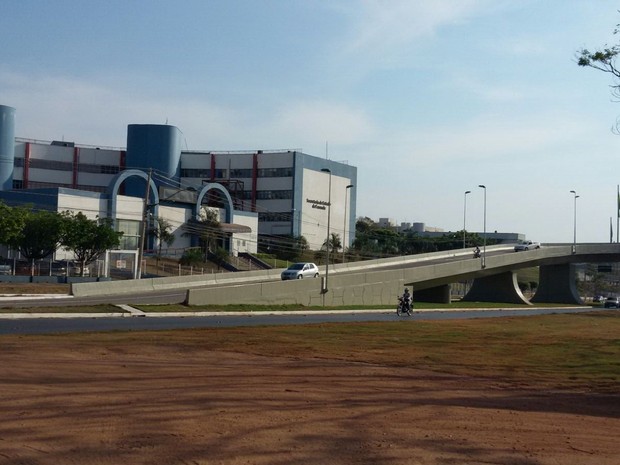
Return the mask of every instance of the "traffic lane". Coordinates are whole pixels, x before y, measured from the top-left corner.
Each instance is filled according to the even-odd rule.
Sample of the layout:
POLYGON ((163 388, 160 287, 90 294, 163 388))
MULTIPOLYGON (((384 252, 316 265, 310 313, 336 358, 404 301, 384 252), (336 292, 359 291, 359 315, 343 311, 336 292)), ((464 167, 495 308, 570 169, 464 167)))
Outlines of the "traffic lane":
MULTIPOLYGON (((480 258, 473 258, 473 248, 471 254, 465 254, 457 256, 450 256, 439 258, 422 260, 420 261, 413 261, 405 264, 401 263, 397 263, 375 266, 373 267, 371 271, 382 271, 400 269, 406 267, 413 268, 445 263, 466 260, 476 260, 480 261, 480 258)), ((501 250, 497 251, 487 251, 486 256, 488 257, 516 253, 512 250, 501 250)), ((338 273, 338 271, 334 271, 334 275, 338 273)))
POLYGON ((475 310, 431 311, 414 312, 413 316, 397 316, 393 310, 380 310, 375 313, 359 313, 340 311, 327 314, 315 314, 308 312, 296 312, 285 315, 273 315, 256 313, 252 315, 236 315, 226 314, 211 316, 160 317, 128 317, 56 318, 0 319, 0 335, 48 334, 78 332, 117 331, 141 331, 259 326, 313 324, 339 322, 343 323, 370 322, 419 321, 504 317, 513 316, 528 316, 559 313, 579 313, 601 310, 597 308, 580 307, 576 308, 533 308, 513 310, 475 310))
POLYGON ((121 304, 176 304, 185 302, 187 293, 187 289, 184 288, 176 290, 156 291, 151 291, 147 293, 125 294, 108 295, 102 296, 80 297, 65 296, 61 297, 45 297, 39 298, 30 296, 26 299, 5 297, 0 300, 0 308, 7 308, 54 307, 71 307, 88 305, 121 304))

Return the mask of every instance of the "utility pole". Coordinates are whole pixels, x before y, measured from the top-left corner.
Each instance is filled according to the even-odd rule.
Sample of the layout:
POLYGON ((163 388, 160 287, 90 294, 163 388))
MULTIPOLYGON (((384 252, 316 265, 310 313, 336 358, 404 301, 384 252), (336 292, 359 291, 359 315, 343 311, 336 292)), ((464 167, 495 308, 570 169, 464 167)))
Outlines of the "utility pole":
POLYGON ((150 195, 150 184, 152 177, 152 167, 149 170, 146 186, 144 198, 140 239, 140 243, 138 251, 138 259, 137 274, 136 279, 141 279, 142 271, 142 265, 144 250, 147 227, 148 221, 148 204, 150 195))

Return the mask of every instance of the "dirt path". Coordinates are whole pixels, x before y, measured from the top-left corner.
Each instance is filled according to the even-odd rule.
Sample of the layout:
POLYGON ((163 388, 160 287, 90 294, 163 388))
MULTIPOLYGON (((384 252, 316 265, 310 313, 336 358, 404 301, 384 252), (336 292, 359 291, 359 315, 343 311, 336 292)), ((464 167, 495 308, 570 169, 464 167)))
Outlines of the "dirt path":
POLYGON ((135 343, 107 347, 75 346, 44 338, 36 342, 0 338, 0 413, 0 464, 66 465, 71 464, 410 464, 617 465, 620 459, 620 396, 549 392, 511 387, 489 380, 442 375, 413 369, 318 359, 265 357, 201 349, 164 347, 135 343))

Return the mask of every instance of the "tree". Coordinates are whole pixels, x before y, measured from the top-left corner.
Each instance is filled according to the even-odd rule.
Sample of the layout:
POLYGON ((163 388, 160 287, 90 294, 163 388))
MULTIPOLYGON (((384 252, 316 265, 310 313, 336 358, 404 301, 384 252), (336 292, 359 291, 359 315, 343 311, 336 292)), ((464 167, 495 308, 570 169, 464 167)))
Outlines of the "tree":
MULTIPOLYGON (((614 46, 602 48, 591 52, 587 49, 582 49, 577 52, 577 65, 584 67, 588 67, 611 74, 615 80, 615 84, 610 85, 612 96, 620 102, 620 70, 616 65, 615 61, 620 52, 620 45, 614 45, 614 46)), ((620 118, 616 120, 615 133, 620 133, 620 118)), ((616 36, 620 30, 618 24, 612 33, 616 36)))
POLYGON ((205 263, 207 260, 208 253, 215 250, 220 233, 220 224, 218 218, 218 212, 212 209, 206 208, 202 214, 200 220, 196 221, 197 225, 196 226, 200 243, 203 249, 204 259, 205 263))
POLYGON ((308 250, 309 246, 307 239, 303 236, 299 236, 285 235, 286 236, 270 237, 267 242, 262 242, 261 247, 273 254, 278 258, 282 260, 293 261, 298 261, 303 256, 304 252, 308 250))
POLYGON ((21 232, 24 226, 27 213, 30 211, 23 207, 10 207, 0 201, 0 244, 2 244, 12 248, 19 248, 19 239, 21 236, 21 232))
POLYGON ((333 262, 333 254, 342 248, 342 245, 340 237, 337 233, 331 233, 329 239, 329 244, 327 238, 323 243, 321 250, 327 250, 328 245, 329 247, 329 252, 332 257, 333 262))
POLYGON ((182 257, 180 258, 179 263, 184 266, 198 266, 204 263, 204 256, 203 251, 197 248, 192 248, 184 251, 182 257))
POLYGON ((81 211, 76 214, 66 213, 64 218, 65 226, 65 232, 61 240, 61 245, 72 252, 80 266, 80 276, 84 276, 84 271, 86 266, 91 263, 107 250, 116 247, 120 244, 120 239, 123 233, 115 231, 109 219, 93 220, 87 218, 81 211))
POLYGON ((172 231, 172 226, 166 219, 161 217, 157 217, 155 221, 150 230, 150 232, 158 241, 158 260, 161 255, 162 251, 162 247, 164 243, 169 247, 172 245, 176 238, 172 231))
POLYGON ((32 211, 26 212, 22 229, 15 239, 15 244, 23 256, 31 260, 31 276, 34 276, 34 261, 44 258, 54 253, 63 239, 65 231, 65 220, 64 216, 56 212, 41 210, 43 211, 32 211))

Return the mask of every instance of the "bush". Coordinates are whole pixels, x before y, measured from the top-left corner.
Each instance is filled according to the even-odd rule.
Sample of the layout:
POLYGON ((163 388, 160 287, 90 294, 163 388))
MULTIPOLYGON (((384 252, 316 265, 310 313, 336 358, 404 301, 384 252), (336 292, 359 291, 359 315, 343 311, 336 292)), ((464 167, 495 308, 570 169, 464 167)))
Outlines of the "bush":
POLYGON ((182 256, 179 260, 179 263, 184 266, 197 266, 201 265, 205 263, 203 254, 202 250, 196 248, 185 250, 182 256))

